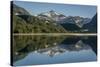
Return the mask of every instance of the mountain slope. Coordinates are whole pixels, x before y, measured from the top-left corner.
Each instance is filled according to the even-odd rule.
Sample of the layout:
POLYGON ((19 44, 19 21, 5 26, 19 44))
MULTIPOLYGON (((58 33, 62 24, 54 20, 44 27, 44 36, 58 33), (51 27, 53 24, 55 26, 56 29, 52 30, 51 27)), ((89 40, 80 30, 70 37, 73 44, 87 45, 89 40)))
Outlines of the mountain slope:
POLYGON ((84 25, 83 28, 88 29, 88 32, 95 33, 93 32, 97 33, 97 12, 96 15, 92 18, 91 22, 84 25))
POLYGON ((13 18, 12 21, 13 19, 13 32, 16 33, 59 33, 57 32, 62 33, 66 32, 66 31, 61 25, 54 22, 55 21, 50 21, 44 20, 34 16, 30 15, 25 9, 13 4, 13 16, 12 14, 13 18))
POLYGON ((33 16, 27 15, 21 15, 19 16, 14 16, 13 19, 14 19, 13 22, 14 26, 13 24, 14 33, 58 33, 56 32, 62 33, 63 31, 63 33, 67 31, 60 25, 55 24, 52 22, 44 20, 40 20, 39 18, 33 16), (24 17, 27 17, 27 19, 24 19, 24 17), (30 19, 31 19, 31 20, 30 21, 30 19))
POLYGON ((62 24, 61 24, 64 28, 70 32, 81 32, 78 30, 82 29, 77 26, 77 25, 69 23, 64 23, 62 24))
POLYGON ((78 16, 69 16, 67 17, 63 20, 59 22, 65 23, 69 23, 74 24, 80 28, 82 28, 84 25, 85 24, 89 23, 91 19, 87 18, 85 18, 78 16))
POLYGON ((18 14, 23 15, 30 15, 30 13, 23 8, 18 6, 14 4, 12 4, 13 11, 13 15, 20 15, 18 14))

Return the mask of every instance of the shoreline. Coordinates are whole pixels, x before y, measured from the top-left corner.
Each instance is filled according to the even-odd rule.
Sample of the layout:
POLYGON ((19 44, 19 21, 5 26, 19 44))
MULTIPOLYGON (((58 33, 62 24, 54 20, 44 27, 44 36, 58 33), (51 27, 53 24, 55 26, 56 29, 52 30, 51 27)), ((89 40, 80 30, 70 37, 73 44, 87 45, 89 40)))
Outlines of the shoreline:
POLYGON ((62 35, 75 36, 97 36, 97 33, 14 33, 11 35, 15 36, 19 36, 24 35, 22 36, 29 35, 49 35, 53 36, 62 35))

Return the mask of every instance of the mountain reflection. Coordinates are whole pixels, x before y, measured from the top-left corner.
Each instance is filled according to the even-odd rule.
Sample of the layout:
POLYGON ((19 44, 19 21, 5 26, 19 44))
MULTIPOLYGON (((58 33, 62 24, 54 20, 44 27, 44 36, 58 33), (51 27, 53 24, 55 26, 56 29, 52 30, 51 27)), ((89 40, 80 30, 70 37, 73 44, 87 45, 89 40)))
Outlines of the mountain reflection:
POLYGON ((65 35, 61 36, 63 35, 59 36, 49 36, 41 35, 43 36, 39 35, 34 35, 36 36, 14 36, 13 43, 13 48, 14 46, 13 53, 13 62, 15 62, 22 59, 27 56, 30 52, 42 54, 48 55, 50 57, 54 57, 54 56, 62 54, 66 52, 71 52, 75 51, 77 52, 79 51, 92 49, 95 53, 95 54, 97 53, 96 49, 97 51, 96 46, 97 48, 96 43, 97 43, 96 41, 96 37, 93 36, 92 38, 92 36, 88 37, 87 36, 83 37, 73 36, 63 36, 65 35))
POLYGON ((52 57, 59 54, 63 53, 67 51, 74 51, 87 50, 92 48, 90 46, 85 44, 80 40, 80 42, 79 40, 76 44, 72 44, 68 45, 64 44, 57 45, 53 47, 42 49, 35 51, 35 53, 47 54, 48 56, 52 57))

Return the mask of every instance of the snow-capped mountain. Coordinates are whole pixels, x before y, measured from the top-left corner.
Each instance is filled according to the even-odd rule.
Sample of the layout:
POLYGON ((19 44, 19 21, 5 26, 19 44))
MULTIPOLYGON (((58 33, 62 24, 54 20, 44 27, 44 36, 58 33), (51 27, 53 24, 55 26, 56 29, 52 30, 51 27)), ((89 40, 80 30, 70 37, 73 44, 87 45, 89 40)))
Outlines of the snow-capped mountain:
POLYGON ((60 21, 66 18, 67 17, 62 14, 56 12, 52 10, 50 11, 38 14, 38 17, 41 19, 52 20, 58 22, 56 21, 60 21))
POLYGON ((52 21, 57 21, 55 22, 61 24, 65 23, 69 23, 77 25, 79 28, 82 28, 84 24, 85 24, 89 23, 91 19, 89 18, 85 18, 78 16, 66 16, 62 14, 55 12, 57 11, 52 10, 50 11, 41 13, 37 15, 38 18, 52 21))
POLYGON ((85 18, 78 16, 73 16, 75 17, 71 16, 69 16, 63 20, 62 19, 62 23, 70 23, 75 24, 79 27, 82 28, 84 24, 86 24, 90 22, 92 20, 89 18, 85 18))

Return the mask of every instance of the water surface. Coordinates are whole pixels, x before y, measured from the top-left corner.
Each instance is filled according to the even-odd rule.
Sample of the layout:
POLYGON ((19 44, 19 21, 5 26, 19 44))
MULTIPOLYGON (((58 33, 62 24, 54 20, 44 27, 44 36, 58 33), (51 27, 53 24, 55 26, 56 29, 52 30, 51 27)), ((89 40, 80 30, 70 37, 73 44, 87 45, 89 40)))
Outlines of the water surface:
POLYGON ((95 36, 67 36, 63 35, 59 36, 49 36, 45 35, 41 36, 42 35, 33 35, 35 36, 31 35, 33 36, 14 36, 13 43, 13 65, 17 66, 21 65, 19 66, 26 65, 34 65, 47 64, 64 63, 80 62, 89 61, 96 61, 97 59, 96 54, 97 56, 97 37, 95 36))

